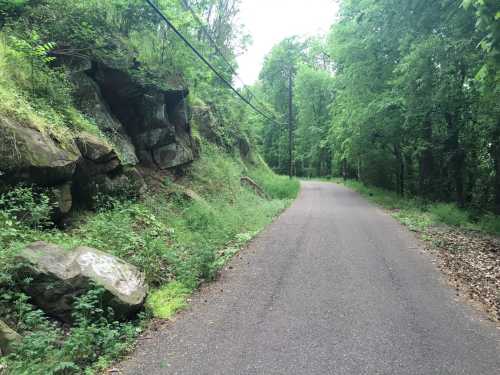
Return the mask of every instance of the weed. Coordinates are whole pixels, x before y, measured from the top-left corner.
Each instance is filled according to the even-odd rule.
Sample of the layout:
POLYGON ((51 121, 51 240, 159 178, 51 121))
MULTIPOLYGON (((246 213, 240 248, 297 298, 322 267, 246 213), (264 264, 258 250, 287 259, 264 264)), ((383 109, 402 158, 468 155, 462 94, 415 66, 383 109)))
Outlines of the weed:
POLYGON ((436 222, 440 223, 444 223, 451 226, 463 227, 470 223, 470 219, 468 214, 465 210, 459 209, 456 205, 449 203, 436 203, 428 206, 428 212, 432 214, 435 218, 436 222))
POLYGON ((186 299, 192 293, 192 288, 190 288, 180 282, 174 281, 150 293, 147 300, 147 305, 155 317, 166 319, 170 318, 178 311, 186 307, 187 305, 186 299))
POLYGON ((195 191, 202 199, 189 200, 185 197, 174 199, 162 194, 152 195, 141 201, 123 201, 103 199, 104 203, 96 213, 82 215, 80 226, 69 231, 45 228, 42 224, 49 210, 48 203, 31 190, 22 188, 14 194, 4 196, 0 208, 0 317, 25 336, 17 351, 2 361, 7 364, 11 374, 70 374, 89 373, 101 368, 128 349, 141 326, 140 322, 124 323, 114 322, 112 311, 104 310, 100 301, 102 291, 97 287, 75 301, 74 318, 76 324, 65 332, 40 311, 32 306, 28 297, 22 293, 12 281, 15 254, 27 244, 35 240, 44 240, 69 249, 79 245, 91 246, 124 259, 140 268, 145 274, 152 291, 147 301, 147 310, 157 317, 168 318, 184 307, 190 293, 204 280, 213 279, 220 268, 247 242, 287 206, 298 190, 298 181, 276 176, 262 166, 249 170, 238 160, 212 146, 204 145, 204 155, 194 163, 188 176, 182 182, 185 188, 195 191), (259 183, 276 199, 266 200, 240 185, 240 177, 249 173, 260 177, 259 183))

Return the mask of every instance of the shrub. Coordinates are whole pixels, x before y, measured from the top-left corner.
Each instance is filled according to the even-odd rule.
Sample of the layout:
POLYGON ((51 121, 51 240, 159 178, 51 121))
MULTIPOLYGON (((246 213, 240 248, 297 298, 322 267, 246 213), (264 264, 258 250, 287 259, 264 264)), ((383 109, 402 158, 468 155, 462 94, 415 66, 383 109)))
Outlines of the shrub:
POLYGON ((0 210, 5 221, 7 224, 7 217, 14 219, 20 223, 36 229, 46 227, 52 224, 51 219, 51 214, 53 207, 47 194, 43 192, 35 192, 31 187, 17 187, 5 193, 0 195, 0 210))
POLYGON ((449 203, 436 203, 438 204, 433 204, 428 207, 428 211, 433 215, 437 222, 441 222, 453 226, 466 226, 470 220, 469 215, 465 210, 459 209, 456 205, 449 203))
POLYGON ((487 214, 485 215, 479 219, 478 224, 477 224, 479 229, 486 232, 494 234, 500 234, 500 217, 492 214, 487 214))
POLYGON ((25 294, 3 290, 1 295, 3 299, 7 298, 12 306, 11 311, 1 311, 16 322, 16 329, 24 335, 15 352, 7 357, 7 365, 11 374, 32 374, 36 375, 59 374, 80 374, 88 367, 93 365, 99 359, 98 365, 93 368, 104 366, 119 355, 131 345, 133 339, 140 331, 140 327, 132 323, 122 323, 114 321, 112 311, 102 309, 102 301, 105 291, 101 288, 94 288, 74 301, 74 314, 75 324, 67 333, 46 318, 42 312, 33 308, 29 303, 29 299, 25 294))

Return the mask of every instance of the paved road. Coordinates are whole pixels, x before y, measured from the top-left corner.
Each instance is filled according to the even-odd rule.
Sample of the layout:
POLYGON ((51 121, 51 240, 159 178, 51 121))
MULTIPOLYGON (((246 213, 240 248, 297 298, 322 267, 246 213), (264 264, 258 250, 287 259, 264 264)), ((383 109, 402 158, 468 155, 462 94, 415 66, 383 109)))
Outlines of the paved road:
POLYGON ((422 253, 414 237, 391 218, 350 190, 330 183, 303 182, 299 200, 232 262, 219 281, 212 284, 194 297, 192 309, 181 314, 175 322, 153 334, 151 338, 144 340, 133 357, 120 366, 125 374, 164 374, 217 375, 258 374, 309 375, 348 374, 353 375, 396 374, 440 375, 444 374, 491 375, 500 374, 499 330, 468 306, 456 301, 453 291, 447 287, 428 255, 422 253))

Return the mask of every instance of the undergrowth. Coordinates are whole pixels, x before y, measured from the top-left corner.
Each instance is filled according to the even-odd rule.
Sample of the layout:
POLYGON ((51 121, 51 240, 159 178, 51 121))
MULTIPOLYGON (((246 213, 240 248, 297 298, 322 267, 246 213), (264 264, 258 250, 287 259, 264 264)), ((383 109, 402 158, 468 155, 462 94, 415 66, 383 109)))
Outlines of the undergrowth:
POLYGON ((32 32, 25 40, 3 31, 0 35, 0 115, 13 119, 24 125, 34 127, 43 132, 50 135, 63 144, 73 138, 75 131, 85 131, 102 137, 97 126, 74 107, 73 98, 73 86, 69 79, 68 74, 63 67, 49 67, 51 60, 49 53, 54 46, 49 43, 42 43, 36 33, 32 32))
POLYGON ((342 183, 383 207, 393 211, 393 216, 413 230, 421 231, 428 228, 433 225, 446 225, 469 230, 473 230, 495 235, 500 235, 500 217, 494 215, 490 213, 480 215, 474 214, 452 203, 432 202, 425 201, 419 198, 403 197, 394 192, 378 188, 371 186, 367 186, 358 181, 352 180, 343 181, 338 178, 337 182, 342 183))
MULTIPOLYGON (((47 228, 50 217, 50 207, 45 195, 25 187, 3 195, 0 202, 0 316, 25 337, 15 353, 0 360, 12 374, 63 374, 92 373, 103 368, 131 346, 146 317, 168 318, 187 305, 186 299, 201 282, 213 279, 221 266, 289 204, 298 192, 298 181, 277 176, 262 165, 247 167, 236 158, 223 153, 213 146, 205 145, 202 157, 194 162, 181 184, 183 189, 192 189, 200 198, 188 199, 181 194, 156 193, 140 201, 128 201, 110 200, 95 213, 82 213, 74 219, 81 224, 68 231, 47 228), (36 240, 44 240, 69 249, 79 245, 87 245, 118 256, 139 267, 145 274, 151 289, 146 305, 146 313, 138 321, 130 323, 117 323, 107 311, 101 311, 99 307, 100 289, 95 289, 75 301, 75 326, 66 331, 30 304, 30 300, 12 280, 15 254, 27 244, 36 240), (273 199, 265 200, 240 184, 241 175, 249 175, 256 179, 273 199), (27 215, 31 210, 35 215, 27 215)), ((173 182, 166 180, 164 187, 168 188, 173 182)))

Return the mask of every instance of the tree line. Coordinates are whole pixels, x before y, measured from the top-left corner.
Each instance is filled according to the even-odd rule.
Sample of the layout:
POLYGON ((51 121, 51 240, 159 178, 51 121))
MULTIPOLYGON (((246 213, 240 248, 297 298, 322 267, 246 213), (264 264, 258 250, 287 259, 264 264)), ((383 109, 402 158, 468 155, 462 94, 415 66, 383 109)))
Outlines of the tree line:
MULTIPOLYGON (((286 74, 294 74, 294 131, 293 162, 297 176, 344 176, 396 191, 402 195, 420 196, 428 200, 454 201, 459 205, 482 211, 490 210, 500 214, 500 100, 499 77, 500 55, 500 3, 493 0, 470 1, 446 0, 342 0, 338 18, 325 37, 308 39, 289 38, 276 45, 265 60, 258 87, 277 114, 286 114, 286 74)), ((270 166, 280 172, 285 173, 287 143, 285 126, 260 122, 259 133, 261 151, 270 166)))

